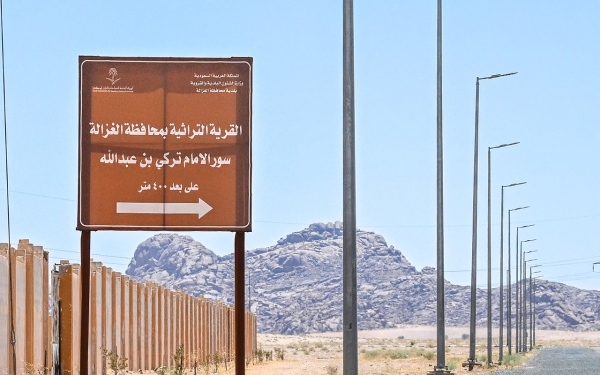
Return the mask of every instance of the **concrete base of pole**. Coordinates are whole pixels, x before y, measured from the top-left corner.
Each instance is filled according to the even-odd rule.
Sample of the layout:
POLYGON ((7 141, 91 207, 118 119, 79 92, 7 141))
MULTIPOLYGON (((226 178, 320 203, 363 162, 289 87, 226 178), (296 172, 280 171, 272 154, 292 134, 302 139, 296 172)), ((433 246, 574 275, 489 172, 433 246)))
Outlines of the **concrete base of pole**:
POLYGON ((439 368, 435 368, 434 370, 430 371, 427 372, 427 375, 454 375, 456 374, 452 371, 447 369, 447 366, 445 369, 439 368))
POLYGON ((475 360, 471 359, 468 359, 468 360, 462 363, 462 367, 468 367, 469 371, 472 371, 475 366, 482 366, 482 363, 477 361, 475 358, 475 360))

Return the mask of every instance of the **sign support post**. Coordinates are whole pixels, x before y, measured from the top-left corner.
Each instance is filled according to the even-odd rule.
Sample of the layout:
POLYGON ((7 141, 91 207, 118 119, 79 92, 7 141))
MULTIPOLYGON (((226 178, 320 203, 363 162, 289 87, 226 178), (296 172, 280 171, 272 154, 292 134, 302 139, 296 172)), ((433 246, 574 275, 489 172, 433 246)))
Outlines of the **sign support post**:
POLYGON ((90 290, 90 277, 91 245, 91 232, 84 230, 81 233, 81 284, 82 288, 81 293, 81 331, 80 335, 81 339, 80 352, 80 375, 88 375, 88 353, 89 331, 89 317, 90 313, 89 306, 90 300, 89 296, 90 290))
POLYGON ((235 312, 235 375, 245 375, 245 232, 235 232, 235 238, 234 261, 235 272, 234 280, 235 286, 235 300, 234 304, 235 312))

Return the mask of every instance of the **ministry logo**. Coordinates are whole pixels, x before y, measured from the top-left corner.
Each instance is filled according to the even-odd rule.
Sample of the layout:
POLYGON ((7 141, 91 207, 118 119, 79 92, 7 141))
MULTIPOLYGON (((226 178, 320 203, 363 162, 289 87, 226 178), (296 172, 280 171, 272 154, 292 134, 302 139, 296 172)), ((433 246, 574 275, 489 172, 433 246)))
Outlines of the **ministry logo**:
POLYGON ((96 86, 92 87, 92 92, 106 92, 117 93, 115 92, 124 93, 133 93, 133 86, 120 86, 122 85, 115 86, 116 83, 122 79, 117 77, 118 73, 116 68, 113 67, 109 69, 108 74, 109 77, 104 78, 111 82, 111 86, 105 85, 96 86))
POLYGON ((114 67, 109 70, 109 74, 110 78, 105 78, 110 81, 112 85, 113 85, 122 78, 114 78, 116 77, 118 73, 116 69, 114 67))

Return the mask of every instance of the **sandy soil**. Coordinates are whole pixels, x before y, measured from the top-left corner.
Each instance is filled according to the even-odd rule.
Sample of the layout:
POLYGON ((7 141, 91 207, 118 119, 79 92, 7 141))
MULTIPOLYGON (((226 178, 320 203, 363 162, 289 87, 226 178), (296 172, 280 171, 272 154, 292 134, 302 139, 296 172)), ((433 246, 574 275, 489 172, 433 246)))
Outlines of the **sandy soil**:
MULTIPOLYGON (((435 363, 436 344, 435 339, 436 334, 435 327, 425 326, 400 326, 394 329, 359 332, 359 373, 365 375, 418 374, 423 375, 428 371, 432 370, 435 363)), ((260 362, 256 360, 247 366, 246 375, 342 375, 342 333, 327 333, 295 336, 258 334, 258 346, 268 352, 273 351, 273 360, 260 362), (284 361, 276 358, 276 350, 284 349, 284 361)), ((536 331, 536 344, 544 346, 590 346, 600 350, 600 332, 536 331)), ((468 357, 468 340, 463 340, 463 335, 469 332, 468 327, 448 327, 447 334, 446 363, 457 373, 467 373, 466 369, 461 367, 461 363, 468 357)), ((478 339, 476 352, 479 359, 486 354, 485 342, 478 339)), ((498 367, 476 368, 475 372, 486 372, 495 371, 498 367)), ((499 348, 495 345, 493 360, 496 362, 499 348)), ((221 368, 219 374, 234 374, 233 370, 225 371, 221 368)), ((486 328, 478 328, 478 335, 483 337, 486 328)), ((494 345, 498 344, 497 337, 494 337, 494 345)))

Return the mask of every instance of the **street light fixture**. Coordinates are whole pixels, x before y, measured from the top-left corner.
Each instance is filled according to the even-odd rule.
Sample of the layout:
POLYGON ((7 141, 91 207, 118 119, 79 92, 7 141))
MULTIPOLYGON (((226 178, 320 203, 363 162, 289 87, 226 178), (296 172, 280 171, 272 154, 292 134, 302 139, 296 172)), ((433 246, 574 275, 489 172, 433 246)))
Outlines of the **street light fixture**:
MULTIPOLYGON (((526 184, 526 182, 522 182, 518 183, 514 183, 507 185, 502 185, 501 194, 501 222, 500 245, 500 304, 499 311, 500 315, 499 320, 500 320, 499 337, 499 363, 502 363, 503 357, 503 343, 504 334, 503 336, 504 322, 504 296, 503 273, 503 258, 504 254, 503 247, 503 228, 504 230, 503 221, 504 210, 503 208, 504 192, 504 188, 512 187, 520 185, 526 184)), ((510 289, 510 279, 509 281, 509 291, 510 289)), ((509 260, 510 258, 510 251, 509 253, 509 260)), ((510 339, 508 344, 510 345, 510 339)), ((509 266, 510 269, 510 263, 509 266)))
POLYGON ((521 342, 520 337, 521 321, 520 316, 521 307, 520 303, 521 299, 520 294, 521 287, 520 286, 520 276, 522 272, 520 270, 522 259, 522 253, 519 259, 519 229, 531 227, 536 224, 524 225, 526 226, 517 227, 516 244, 516 250, 515 248, 516 256, 515 266, 516 268, 516 275, 515 279, 516 289, 515 298, 516 296, 515 310, 516 330, 515 328, 516 338, 516 352, 520 352, 520 347, 521 342))
MULTIPOLYGON (((491 272, 492 267, 491 224, 491 150, 498 149, 518 144, 521 142, 512 142, 514 143, 503 144, 492 147, 488 147, 488 199, 487 232, 488 258, 487 289, 488 294, 487 298, 487 361, 488 365, 491 365, 492 361, 492 289, 491 285, 492 281, 491 272)), ((500 357, 498 361, 502 361, 500 357)), ((500 269, 502 270, 502 265, 500 269)))
MULTIPOLYGON (((507 314, 507 343, 509 354, 512 354, 512 294, 511 271, 511 223, 511 212, 524 209, 529 208, 529 206, 525 206, 508 210, 508 270, 508 290, 507 297, 508 295, 507 314)), ((524 184, 520 183, 518 184, 512 184, 515 185, 524 184)))
POLYGON ((477 194, 478 172, 478 138, 479 116, 479 81, 484 80, 498 78, 517 74, 517 72, 503 74, 496 74, 486 77, 477 77, 476 82, 476 97, 475 120, 474 164, 473 202, 472 248, 472 259, 471 282, 470 337, 470 344, 469 357, 466 363, 470 372, 475 365, 481 365, 477 360, 475 355, 476 319, 476 284, 477 262, 477 194))

